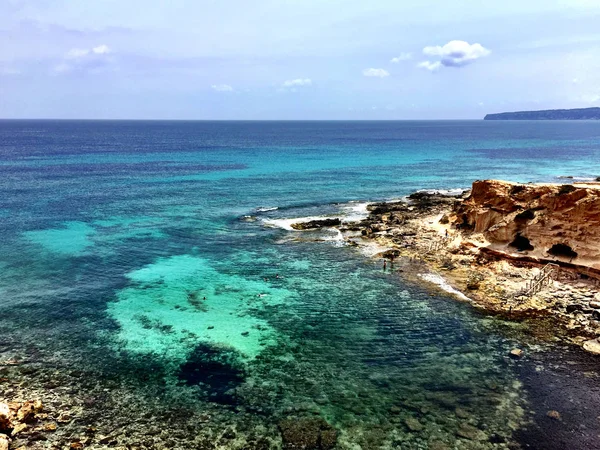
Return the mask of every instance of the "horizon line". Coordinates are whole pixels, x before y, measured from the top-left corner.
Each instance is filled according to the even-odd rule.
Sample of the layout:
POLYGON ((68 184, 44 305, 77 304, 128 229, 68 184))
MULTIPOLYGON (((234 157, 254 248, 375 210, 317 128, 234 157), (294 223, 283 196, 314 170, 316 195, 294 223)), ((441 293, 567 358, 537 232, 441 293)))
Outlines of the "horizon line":
POLYGON ((484 118, 458 119, 366 119, 160 119, 118 118, 0 118, 0 121, 119 121, 176 122, 391 122, 414 121, 484 121, 484 118))

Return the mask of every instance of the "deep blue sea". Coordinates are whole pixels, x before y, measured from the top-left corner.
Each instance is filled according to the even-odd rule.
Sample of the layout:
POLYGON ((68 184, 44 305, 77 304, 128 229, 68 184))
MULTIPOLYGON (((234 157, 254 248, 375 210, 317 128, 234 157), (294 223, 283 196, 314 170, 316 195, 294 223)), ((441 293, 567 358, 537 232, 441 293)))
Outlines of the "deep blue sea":
MULTIPOLYGON (((280 448, 279 422, 286 418, 321 417, 337 430, 339 449, 404 448, 507 448, 536 413, 528 386, 517 363, 506 357, 512 347, 546 348, 525 331, 526 325, 489 317, 439 291, 409 284, 382 270, 379 262, 335 239, 311 239, 311 235, 286 229, 290 218, 327 215, 354 216, 367 201, 397 199, 419 189, 468 188, 474 179, 497 178, 518 181, 558 181, 561 175, 591 180, 600 174, 600 122, 407 121, 403 122, 249 122, 35 121, 0 121, 0 360, 24 358, 45 374, 43 380, 30 375, 31 389, 47 386, 49 374, 71 374, 72 395, 88 398, 84 410, 102 409, 101 422, 128 412, 131 428, 139 417, 162 417, 172 434, 171 447, 140 441, 138 448, 280 448)), ((123 445, 129 438, 125 432, 114 439, 123 445)))

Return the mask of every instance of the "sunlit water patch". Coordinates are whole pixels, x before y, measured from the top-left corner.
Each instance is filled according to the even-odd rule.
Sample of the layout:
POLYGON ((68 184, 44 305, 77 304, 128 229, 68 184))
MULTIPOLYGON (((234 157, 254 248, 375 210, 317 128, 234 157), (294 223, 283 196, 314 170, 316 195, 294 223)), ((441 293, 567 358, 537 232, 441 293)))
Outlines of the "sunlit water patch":
POLYGON ((95 229, 86 223, 72 221, 74 222, 66 222, 63 227, 29 231, 24 233, 25 238, 32 243, 43 247, 46 251, 66 256, 76 256, 81 255, 94 245, 91 237, 96 233, 95 229))
POLYGON ((160 355, 175 363, 184 361, 200 341, 225 349, 231 348, 247 358, 256 357, 266 345, 273 342, 275 332, 269 324, 253 315, 253 311, 269 306, 278 305, 293 298, 291 292, 275 288, 260 280, 247 280, 240 276, 228 275, 215 270, 204 258, 184 255, 161 259, 150 265, 128 274, 130 285, 116 294, 116 301, 108 304, 108 312, 120 325, 118 336, 128 350, 138 353, 148 353, 160 355))

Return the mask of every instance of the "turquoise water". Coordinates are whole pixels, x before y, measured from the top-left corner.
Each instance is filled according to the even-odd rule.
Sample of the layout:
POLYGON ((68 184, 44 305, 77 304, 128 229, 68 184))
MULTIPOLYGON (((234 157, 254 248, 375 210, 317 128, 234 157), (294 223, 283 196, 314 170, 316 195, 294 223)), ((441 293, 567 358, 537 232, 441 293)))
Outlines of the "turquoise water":
MULTIPOLYGON (((102 122, 0 121, 0 185, 3 200, 0 209, 0 293, 3 302, 1 351, 6 358, 21 355, 52 372, 77 367, 92 388, 111 396, 108 416, 121 417, 120 400, 158 414, 175 410, 189 418, 210 410, 210 416, 200 427, 175 418, 169 427, 188 427, 178 439, 181 446, 198 445, 198 435, 234 427, 237 438, 218 444, 225 448, 260 448, 256 436, 267 439, 273 449, 281 445, 276 425, 283 418, 319 415, 339 431, 338 448, 471 448, 505 448, 528 417, 527 389, 506 354, 514 345, 533 345, 521 331, 523 326, 484 316, 435 289, 409 284, 397 275, 382 273, 377 262, 329 236, 285 230, 286 219, 325 215, 351 216, 366 201, 398 198, 420 188, 467 188, 474 179, 499 178, 521 181, 556 181, 561 174, 594 179, 600 171, 593 163, 600 160, 600 122, 102 122), (479 430, 471 440, 456 431, 465 423, 479 430), (405 422, 410 418, 418 420, 424 429, 412 432, 405 422)), ((218 446, 213 436, 201 445, 218 446)))

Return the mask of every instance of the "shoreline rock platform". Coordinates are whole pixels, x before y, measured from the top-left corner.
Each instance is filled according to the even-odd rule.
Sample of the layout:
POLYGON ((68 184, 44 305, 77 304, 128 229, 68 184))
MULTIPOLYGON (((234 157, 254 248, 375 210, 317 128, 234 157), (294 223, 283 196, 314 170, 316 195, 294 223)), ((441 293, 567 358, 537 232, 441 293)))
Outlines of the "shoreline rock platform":
MULTIPOLYGON (((433 191, 412 193, 405 201, 372 203, 367 207, 369 214, 365 220, 333 226, 341 232, 346 243, 353 246, 379 245, 380 251, 373 257, 385 259, 388 270, 422 283, 415 275, 424 269, 443 282, 444 290, 455 294, 458 298, 490 313, 505 315, 510 318, 546 317, 555 321, 561 331, 556 337, 578 345, 592 353, 600 354, 600 183, 594 182, 566 184, 524 184, 493 180, 474 181, 471 190, 455 195, 433 191)), ((297 229, 311 230, 311 223, 305 223, 297 229)))

